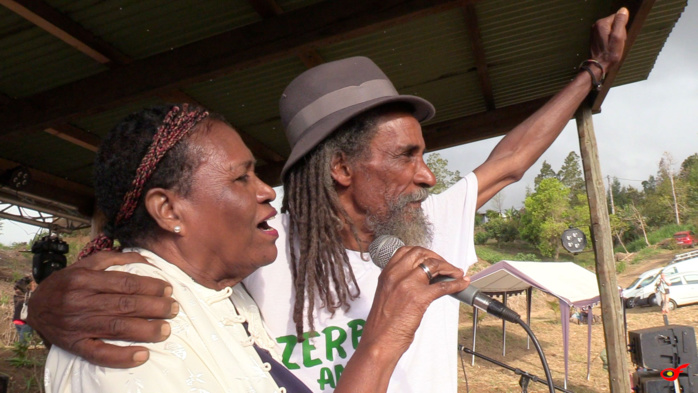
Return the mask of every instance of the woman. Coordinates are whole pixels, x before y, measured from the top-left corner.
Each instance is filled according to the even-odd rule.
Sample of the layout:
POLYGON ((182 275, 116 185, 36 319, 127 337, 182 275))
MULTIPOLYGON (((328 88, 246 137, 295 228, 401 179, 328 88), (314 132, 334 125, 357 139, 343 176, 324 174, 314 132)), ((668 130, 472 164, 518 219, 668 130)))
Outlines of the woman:
MULTIPOLYGON (((127 117, 107 136, 97 156, 95 186, 98 207, 107 217, 106 233, 93 241, 80 255, 113 248, 113 239, 117 239, 126 250, 141 253, 150 264, 131 264, 111 269, 159 278, 171 283, 180 310, 171 322, 171 335, 163 342, 148 344, 150 359, 143 365, 128 369, 113 369, 91 365, 85 360, 54 346, 47 360, 45 377, 46 391, 59 392, 149 392, 153 391, 242 392, 308 392, 307 388, 280 364, 275 342, 267 334, 257 308, 241 282, 243 278, 275 259, 277 231, 266 223, 277 214, 270 204, 275 197, 274 191, 254 175, 254 158, 237 133, 221 117, 184 105, 151 108, 127 117)), ((464 289, 468 281, 458 280, 431 286, 417 263, 404 263, 411 255, 425 251, 414 249, 397 253, 403 263, 391 262, 382 273, 381 284, 363 331, 360 345, 342 374, 336 392, 378 392, 386 390, 390 376, 399 358, 409 345, 426 307, 435 298, 464 289)), ((429 259, 429 268, 437 274, 463 277, 462 271, 441 260, 434 254, 429 259)))
POLYGON ((664 272, 660 272, 660 278, 657 284, 657 289, 661 296, 661 308, 662 314, 668 314, 669 310, 669 304, 670 300, 669 297, 670 291, 669 287, 671 284, 666 278, 664 272))

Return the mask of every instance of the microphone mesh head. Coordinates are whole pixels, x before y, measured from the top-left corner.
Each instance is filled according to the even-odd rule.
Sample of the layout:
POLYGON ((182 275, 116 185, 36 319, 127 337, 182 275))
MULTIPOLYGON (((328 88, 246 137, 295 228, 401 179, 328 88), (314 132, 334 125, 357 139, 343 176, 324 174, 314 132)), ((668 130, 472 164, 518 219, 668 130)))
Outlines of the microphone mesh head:
POLYGON ((391 235, 381 235, 372 242, 369 247, 369 253, 372 259, 373 263, 382 269, 386 266, 390 259, 399 248, 405 245, 399 238, 391 235))

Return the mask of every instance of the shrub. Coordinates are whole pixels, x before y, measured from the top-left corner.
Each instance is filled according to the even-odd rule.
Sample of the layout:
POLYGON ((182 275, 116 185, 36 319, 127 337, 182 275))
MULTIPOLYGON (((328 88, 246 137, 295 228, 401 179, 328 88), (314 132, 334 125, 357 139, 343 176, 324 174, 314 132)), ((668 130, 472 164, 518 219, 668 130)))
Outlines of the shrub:
POLYGON ((480 245, 484 245, 489 239, 489 237, 488 233, 483 231, 484 232, 477 232, 474 237, 474 240, 475 244, 480 245))

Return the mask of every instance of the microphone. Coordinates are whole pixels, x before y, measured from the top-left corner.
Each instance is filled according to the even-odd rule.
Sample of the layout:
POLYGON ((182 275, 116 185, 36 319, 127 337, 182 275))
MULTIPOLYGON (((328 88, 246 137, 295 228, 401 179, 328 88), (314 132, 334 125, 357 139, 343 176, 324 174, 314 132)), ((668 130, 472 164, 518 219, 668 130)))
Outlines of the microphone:
MULTIPOLYGON (((520 322, 520 316, 500 302, 482 293, 479 289, 470 284, 466 289, 450 295, 460 301, 484 311, 492 315, 504 320, 516 323, 520 322)), ((384 268, 397 250, 405 245, 399 238, 391 235, 381 235, 372 242, 369 247, 369 253, 375 265, 382 269, 384 268)), ((437 276, 430 283, 455 280, 447 276, 437 276)))

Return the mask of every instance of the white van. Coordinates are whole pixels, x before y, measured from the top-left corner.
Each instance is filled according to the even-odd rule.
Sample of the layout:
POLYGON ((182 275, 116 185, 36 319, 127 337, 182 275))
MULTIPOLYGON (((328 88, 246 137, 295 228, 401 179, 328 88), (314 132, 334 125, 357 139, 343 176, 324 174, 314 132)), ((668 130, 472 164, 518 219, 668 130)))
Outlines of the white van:
POLYGON ((637 279, 632 282, 627 288, 622 291, 622 295, 625 300, 625 304, 626 308, 632 308, 636 306, 649 304, 649 297, 654 294, 655 290, 654 284, 662 268, 656 268, 647 271, 639 275, 637 279))

